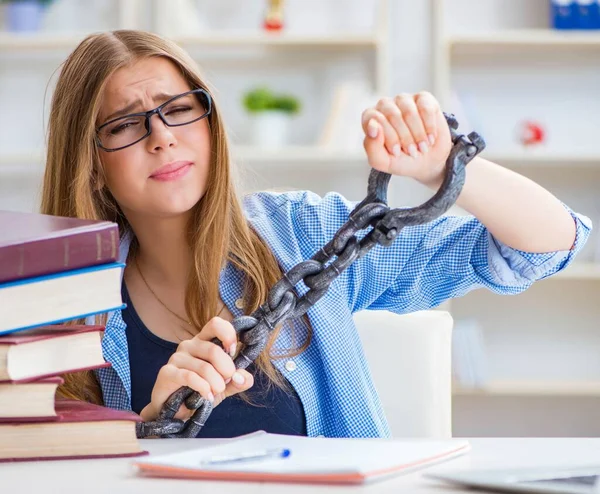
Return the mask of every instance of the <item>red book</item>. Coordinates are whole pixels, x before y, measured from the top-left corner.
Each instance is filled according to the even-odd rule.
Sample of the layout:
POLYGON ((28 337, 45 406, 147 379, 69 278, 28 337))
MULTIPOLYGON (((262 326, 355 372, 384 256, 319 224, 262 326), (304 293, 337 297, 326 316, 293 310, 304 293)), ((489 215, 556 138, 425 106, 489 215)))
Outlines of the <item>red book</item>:
POLYGON ((119 238, 118 227, 116 223, 22 212, 0 211, 0 283, 8 281, 33 277, 114 262, 118 257, 119 238))
POLYGON ((23 422, 17 419, 11 422, 0 423, 0 461, 20 461, 122 457, 137 456, 147 454, 140 446, 136 434, 136 423, 142 420, 137 414, 129 411, 116 410, 75 400, 56 400, 57 419, 51 421, 45 420, 23 422))
POLYGON ((104 359, 101 344, 103 334, 105 327, 97 325, 52 325, 24 331, 19 333, 0 337, 0 382, 27 382, 50 376, 108 366, 104 359))

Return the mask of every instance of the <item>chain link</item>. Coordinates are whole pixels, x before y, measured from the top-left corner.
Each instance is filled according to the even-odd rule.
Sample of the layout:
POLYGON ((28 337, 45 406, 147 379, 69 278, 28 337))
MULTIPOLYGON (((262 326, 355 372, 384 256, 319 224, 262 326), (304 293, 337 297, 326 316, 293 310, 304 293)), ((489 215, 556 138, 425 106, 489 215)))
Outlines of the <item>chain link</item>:
MULTIPOLYGON (((310 259, 301 262, 292 268, 271 288, 266 302, 252 314, 235 318, 232 323, 245 349, 234 359, 235 368, 246 369, 263 351, 274 328, 288 319, 301 317, 325 294, 334 280, 355 261, 368 253, 375 245, 390 246, 405 226, 428 223, 446 212, 455 202, 464 184, 466 165, 486 147, 484 141, 475 131, 466 136, 457 133, 458 124, 453 115, 444 114, 450 129, 453 146, 446 163, 444 180, 440 188, 433 197, 423 204, 413 208, 390 209, 387 205, 387 191, 390 175, 373 169, 370 173, 366 198, 350 213, 348 221, 337 231, 333 238, 310 259), (309 290, 301 296, 297 295, 295 287, 302 280, 309 290), (370 227, 369 231, 359 239, 356 234, 370 227)), ((171 395, 164 405, 155 421, 138 423, 136 433, 139 438, 158 436, 167 438, 176 437, 196 437, 204 425, 212 410, 212 404, 188 387, 182 387, 171 395), (189 410, 196 410, 187 422, 173 418, 183 402, 189 410)))

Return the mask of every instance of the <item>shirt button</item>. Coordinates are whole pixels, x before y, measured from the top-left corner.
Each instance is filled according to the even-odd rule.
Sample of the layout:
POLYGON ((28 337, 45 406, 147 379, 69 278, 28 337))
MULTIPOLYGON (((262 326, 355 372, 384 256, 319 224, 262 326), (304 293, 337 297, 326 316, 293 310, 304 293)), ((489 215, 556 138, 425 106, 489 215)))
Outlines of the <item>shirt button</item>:
POLYGON ((294 361, 290 360, 286 362, 285 365, 286 370, 290 371, 290 372, 294 371, 297 367, 296 363, 294 361))
POLYGON ((244 300, 241 298, 240 298, 235 301, 235 306, 239 309, 243 309, 244 307, 244 300))

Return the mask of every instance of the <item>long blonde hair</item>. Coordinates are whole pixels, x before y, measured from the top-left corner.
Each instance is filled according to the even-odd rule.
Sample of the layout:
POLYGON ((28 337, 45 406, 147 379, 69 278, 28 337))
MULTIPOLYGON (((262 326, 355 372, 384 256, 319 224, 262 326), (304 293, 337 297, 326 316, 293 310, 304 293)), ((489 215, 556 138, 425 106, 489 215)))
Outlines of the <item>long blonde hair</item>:
MULTIPOLYGON (((49 121, 47 158, 43 183, 41 211, 46 214, 117 222, 122 235, 131 228, 105 184, 98 150, 95 143, 95 128, 103 91, 109 77, 118 69, 148 57, 164 57, 176 65, 191 88, 202 88, 211 93, 200 75, 198 67, 188 54, 173 42, 148 32, 127 30, 88 35, 64 61, 53 96, 49 121)), ((281 269, 269 248, 248 225, 233 183, 227 137, 217 104, 214 104, 209 120, 211 139, 211 162, 206 192, 194 209, 188 231, 189 243, 193 252, 194 266, 188 281, 185 304, 188 316, 199 331, 217 311, 219 296, 219 276, 225 261, 229 261, 244 274, 245 312, 250 313, 266 300, 268 289, 281 277, 281 269)), ((102 393, 93 373, 89 371, 64 375, 65 382, 58 391, 62 396, 102 403, 102 393)), ((257 361, 257 367, 275 382, 282 383, 271 362, 270 349, 278 332, 274 332, 269 344, 257 361)), ((302 352, 309 344, 309 337, 294 353, 302 352)))

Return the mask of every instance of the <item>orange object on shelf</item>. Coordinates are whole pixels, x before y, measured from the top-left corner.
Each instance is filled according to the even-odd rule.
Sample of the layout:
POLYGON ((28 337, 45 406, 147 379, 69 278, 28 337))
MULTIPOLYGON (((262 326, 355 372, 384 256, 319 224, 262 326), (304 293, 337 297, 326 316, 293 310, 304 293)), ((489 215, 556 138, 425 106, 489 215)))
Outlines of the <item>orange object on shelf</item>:
POLYGON ((266 12, 263 26, 265 30, 270 31, 280 31, 284 28, 283 15, 283 0, 268 0, 267 12, 266 12))

